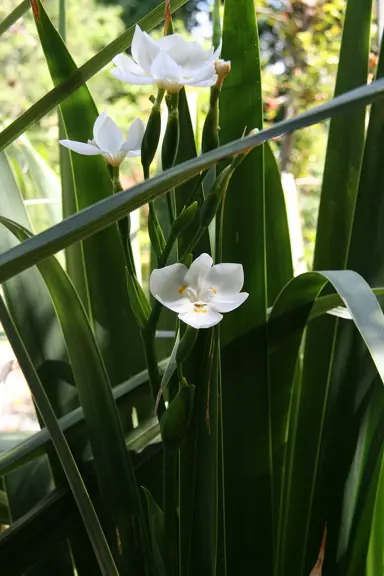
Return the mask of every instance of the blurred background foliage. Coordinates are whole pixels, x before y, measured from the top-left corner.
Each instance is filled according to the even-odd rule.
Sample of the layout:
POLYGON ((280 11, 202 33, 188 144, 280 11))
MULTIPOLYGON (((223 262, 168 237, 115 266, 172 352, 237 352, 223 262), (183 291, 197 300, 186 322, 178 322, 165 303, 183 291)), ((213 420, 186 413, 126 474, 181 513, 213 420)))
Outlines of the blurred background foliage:
MULTIPOLYGON (((255 4, 258 20, 262 61, 265 122, 272 123, 319 104, 332 96, 340 46, 342 22, 345 0, 257 0, 255 4)), ((0 44, 0 64, 2 72, 0 79, 0 116, 3 126, 9 124, 52 87, 50 78, 31 15, 27 14, 9 29, 0 44)), ((293 175, 287 180, 299 207, 303 234, 302 249, 303 269, 311 266, 321 180, 326 146, 327 124, 320 124, 281 139, 274 144, 282 172, 293 175)), ((156 0, 67 0, 68 47, 78 66, 82 64, 105 45, 157 4, 156 0)), ((104 69, 87 83, 100 110, 107 106, 108 112, 123 129, 133 120, 138 111, 143 118, 147 117, 150 107, 151 87, 123 86, 109 74, 109 69, 104 69)), ((209 46, 212 30, 210 16, 213 1, 191 0, 177 14, 175 28, 179 33, 205 39, 209 46)), ((57 114, 53 113, 46 116, 26 133, 38 156, 38 163, 47 162, 58 175, 57 114)), ((26 140, 14 144, 10 151, 15 170, 28 175, 27 181, 32 185, 23 186, 26 200, 36 198, 30 159, 25 155, 26 140)), ((46 207, 31 204, 29 208, 36 229, 40 230, 49 224, 53 212, 46 207)), ((123 183, 127 187, 141 179, 141 167, 137 160, 123 164, 123 183)), ((201 126, 207 107, 207 93, 197 95, 190 92, 197 127, 201 126)), ((18 4, 17 0, 2 0, 0 7, 0 21, 18 4)), ((56 0, 46 0, 46 8, 57 25, 59 4, 56 0)), ((146 239, 143 238, 143 263, 145 267, 149 258, 146 239)), ((370 75, 374 73, 377 59, 375 50, 370 57, 370 75)), ((54 196, 58 186, 53 172, 50 176, 54 196)), ((291 193, 288 198, 295 204, 291 193)), ((376 38, 376 24, 373 33, 376 38)), ((142 218, 147 218, 144 210, 142 218)))

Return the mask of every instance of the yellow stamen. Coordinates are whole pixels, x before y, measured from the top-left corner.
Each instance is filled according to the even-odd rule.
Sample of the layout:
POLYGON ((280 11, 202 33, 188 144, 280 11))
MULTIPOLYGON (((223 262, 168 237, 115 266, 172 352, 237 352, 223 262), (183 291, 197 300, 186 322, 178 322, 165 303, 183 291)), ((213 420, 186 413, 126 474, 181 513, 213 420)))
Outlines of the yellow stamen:
POLYGON ((213 293, 216 294, 217 293, 216 289, 212 288, 214 287, 209 287, 210 291, 211 289, 213 293))
POLYGON ((179 294, 181 294, 186 290, 187 286, 188 285, 183 285, 178 291, 179 294))
POLYGON ((194 303, 194 312, 199 313, 205 313, 208 311, 205 308, 205 304, 194 303))

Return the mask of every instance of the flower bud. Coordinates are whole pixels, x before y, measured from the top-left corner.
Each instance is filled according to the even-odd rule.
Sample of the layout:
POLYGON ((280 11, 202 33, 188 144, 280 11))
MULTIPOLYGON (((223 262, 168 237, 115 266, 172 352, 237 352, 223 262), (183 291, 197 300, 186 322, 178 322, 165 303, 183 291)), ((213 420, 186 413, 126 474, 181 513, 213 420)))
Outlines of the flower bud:
POLYGON ((168 94, 166 98, 168 109, 168 119, 163 141, 161 156, 162 165, 162 169, 166 170, 173 167, 175 163, 179 144, 180 131, 179 126, 178 98, 178 94, 168 94))
POLYGON ((229 73, 231 69, 231 63, 230 61, 226 61, 222 59, 219 59, 214 62, 216 73, 218 77, 216 84, 217 87, 221 88, 224 81, 224 80, 229 73))
POLYGON ((156 99, 150 99, 153 104, 141 145, 141 161, 143 168, 145 179, 149 178, 149 169, 156 153, 160 137, 161 129, 161 115, 160 108, 162 99, 164 94, 163 90, 159 89, 156 99))
POLYGON ((193 403, 195 387, 187 384, 185 380, 180 389, 163 415, 160 422, 161 435, 165 448, 171 450, 178 450, 184 438, 190 423, 193 407, 193 403))
POLYGON ((138 324, 138 325, 142 331, 146 328, 148 320, 150 313, 150 309, 149 304, 143 291, 140 285, 135 277, 126 269, 126 276, 128 292, 129 297, 132 310, 138 324))
POLYGON ((176 238, 190 226, 195 219, 198 208, 198 202, 196 201, 191 204, 191 205, 184 209, 176 219, 173 224, 170 233, 170 237, 176 238))

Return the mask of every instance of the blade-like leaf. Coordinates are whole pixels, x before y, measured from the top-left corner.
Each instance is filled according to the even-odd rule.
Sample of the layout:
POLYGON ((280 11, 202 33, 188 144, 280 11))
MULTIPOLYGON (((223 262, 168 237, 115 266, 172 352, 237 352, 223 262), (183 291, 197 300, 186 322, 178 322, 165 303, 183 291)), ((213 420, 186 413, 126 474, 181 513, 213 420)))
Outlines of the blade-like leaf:
MULTIPOLYGON (((249 573, 254 569, 256 557, 259 572, 271 574, 273 557, 270 453, 267 354, 265 329, 267 300, 266 254, 265 235, 264 146, 259 146, 249 153, 232 177, 227 191, 224 208, 222 261, 243 264, 245 278, 244 289, 250 294, 245 304, 227 317, 221 328, 222 360, 222 424, 224 505, 226 549, 227 574, 237 573, 241 557, 242 570, 249 573), (234 355, 227 352, 229 344, 255 327, 259 327, 255 339, 234 355), (248 456, 242 460, 242 465, 238 467, 239 445, 248 456)), ((231 60, 231 71, 224 83, 220 100, 220 143, 231 142, 241 135, 245 129, 262 129, 263 119, 259 43, 253 0, 226 0, 224 9, 222 58, 231 60)))
MULTIPOLYGON (((381 395, 381 385, 366 349, 349 324, 343 323, 338 328, 332 372, 323 447, 321 456, 322 472, 315 493, 314 500, 319 507, 327 510, 330 533, 336 534, 329 542, 327 556, 328 564, 336 574, 357 574, 364 571, 364 563, 357 560, 358 556, 365 558, 368 552, 368 527, 372 519, 373 504, 369 504, 369 494, 374 494, 378 475, 370 477, 368 470, 374 470, 376 463, 374 457, 368 458, 359 457, 359 453, 364 454, 361 445, 374 445, 373 435, 380 437, 374 414, 381 414, 378 418, 383 418, 384 402, 381 395), (365 404, 372 394, 375 400, 375 410, 365 409, 365 404), (339 461, 338 476, 334 472, 333 463, 339 461), (362 501, 366 501, 363 515, 360 511, 362 501), (349 473, 352 467, 355 474, 349 473)), ((382 192, 384 184, 384 175, 380 150, 383 142, 384 115, 381 107, 373 105, 371 109, 351 235, 347 266, 361 274, 371 285, 384 281, 384 268, 381 255, 384 248, 384 238, 382 229, 383 205, 382 192)), ((384 46, 382 45, 377 74, 380 79, 384 73, 384 46)), ((373 456, 378 457, 376 449, 373 456)), ((383 303, 383 297, 378 300, 383 303)))
POLYGON ((384 97, 384 78, 369 85, 359 88, 302 114, 279 123, 254 135, 231 142, 199 157, 180 164, 169 170, 128 190, 101 201, 78 214, 72 216, 61 223, 42 233, 0 256, 0 281, 2 282, 50 255, 107 227, 112 223, 176 186, 188 180, 203 170, 223 159, 246 150, 251 146, 256 146, 285 133, 306 127, 347 111, 359 104, 365 105, 384 97))
MULTIPOLYGON (((295 571, 305 576, 313 566, 324 527, 325 502, 332 498, 322 490, 327 481, 322 475, 322 463, 321 449, 326 438, 328 418, 335 408, 333 398, 340 383, 337 378, 332 382, 332 372, 337 362, 336 348, 337 320, 327 317, 320 320, 309 328, 306 337, 303 369, 302 394, 297 424, 296 454, 295 465, 299 478, 293 487, 300 495, 302 505, 290 522, 286 549, 280 567, 283 575, 295 571), (322 491, 324 499, 314 495, 316 485, 322 491), (302 556, 301 565, 297 565, 298 554, 302 556)), ((365 111, 361 109, 331 120, 317 230, 314 261, 314 270, 337 270, 349 267, 348 257, 364 143, 365 127, 365 111)), ((336 96, 367 83, 370 42, 372 0, 349 0, 347 4, 335 91, 336 96)), ((327 563, 334 556, 332 535, 337 528, 329 526, 329 537, 327 547, 327 563)), ((341 462, 337 474, 329 475, 329 482, 335 486, 342 478, 341 462)), ((339 406, 340 415, 348 410, 342 406, 346 401, 347 395, 339 406)))
POLYGON ((264 147, 265 179, 266 245, 267 273, 268 304, 272 305, 276 297, 288 281, 292 279, 293 272, 290 237, 288 225, 284 193, 282 185, 280 172, 273 151, 268 143, 264 147))

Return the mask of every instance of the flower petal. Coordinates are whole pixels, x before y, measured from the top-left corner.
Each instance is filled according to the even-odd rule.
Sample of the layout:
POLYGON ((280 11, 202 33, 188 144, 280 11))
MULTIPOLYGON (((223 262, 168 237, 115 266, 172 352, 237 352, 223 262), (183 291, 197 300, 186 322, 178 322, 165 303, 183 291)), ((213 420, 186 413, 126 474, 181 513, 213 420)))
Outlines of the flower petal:
POLYGON ((123 152, 139 151, 139 155, 140 153, 141 145, 145 130, 145 124, 140 118, 136 118, 129 128, 126 139, 122 147, 123 152))
POLYGON ((99 115, 94 124, 93 129, 93 133, 94 137, 92 141, 96 146, 96 136, 99 132, 101 128, 107 117, 107 113, 105 109, 104 110, 100 115, 99 115))
POLYGON ((212 289, 212 288, 216 291, 218 299, 227 296, 232 296, 239 293, 243 286, 244 282, 244 274, 242 264, 222 263, 213 266, 209 271, 205 279, 205 288, 212 289))
POLYGON ((175 303, 182 300, 191 303, 184 292, 184 288, 186 287, 185 278, 187 270, 187 267, 179 263, 178 263, 159 269, 153 270, 150 277, 150 290, 153 296, 163 304, 168 307, 172 306, 171 309, 175 309, 175 303))
POLYGON ((205 83, 202 85, 209 85, 211 86, 215 84, 217 80, 217 76, 213 62, 208 63, 210 64, 204 66, 197 69, 190 74, 190 77, 185 79, 184 82, 185 85, 193 85, 191 86, 201 85, 201 83, 205 83))
POLYGON ((181 78, 183 73, 182 68, 165 52, 159 52, 152 64, 151 69, 151 74, 157 81, 164 80, 170 80, 174 82, 178 82, 181 78))
POLYGON ((102 151, 98 147, 91 144, 84 143, 65 139, 63 140, 59 140, 59 143, 65 147, 75 152, 85 155, 101 155, 102 151))
POLYGON ((164 302, 158 295, 154 297, 163 305, 169 309, 177 313, 181 313, 182 314, 192 312, 194 309, 194 304, 188 299, 190 298, 183 297, 177 300, 164 302))
POLYGON ((120 151, 121 148, 124 142, 124 139, 121 131, 111 118, 107 116, 95 132, 94 136, 96 143, 102 151, 108 153, 112 157, 116 157, 120 151))
POLYGON ((152 77, 141 75, 134 74, 130 73, 123 73, 119 68, 115 68, 111 70, 111 75, 120 80, 129 84, 138 85, 143 85, 152 84, 156 81, 152 77))
POLYGON ((227 300, 218 298, 215 296, 209 300, 209 306, 214 310, 218 312, 224 313, 233 311, 237 308, 248 298, 249 294, 245 292, 240 293, 235 295, 230 299, 227 300))
POLYGON ((132 59, 125 54, 119 54, 113 58, 112 61, 123 74, 128 74, 145 75, 145 73, 140 66, 135 63, 132 59))
POLYGON ((140 26, 136 25, 136 26, 131 48, 133 58, 145 73, 149 74, 152 63, 159 52, 160 48, 157 42, 151 38, 151 36, 141 30, 140 26))
POLYGON ((186 323, 194 328, 199 329, 209 328, 217 324, 222 320, 223 316, 208 306, 203 310, 199 310, 197 311, 194 309, 185 313, 181 313, 178 315, 179 319, 186 323))
POLYGON ((198 291, 203 284, 208 273, 211 268, 213 261, 211 257, 208 254, 204 253, 197 258, 193 261, 185 276, 185 283, 190 286, 197 291, 198 291))

